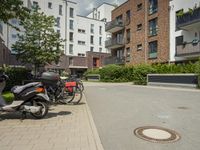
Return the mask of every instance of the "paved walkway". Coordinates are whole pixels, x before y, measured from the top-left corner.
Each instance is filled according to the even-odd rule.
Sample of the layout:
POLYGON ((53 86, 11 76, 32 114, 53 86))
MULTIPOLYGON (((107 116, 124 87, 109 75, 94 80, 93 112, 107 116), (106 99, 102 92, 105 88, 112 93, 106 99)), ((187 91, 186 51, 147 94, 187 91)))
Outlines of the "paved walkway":
POLYGON ((86 102, 85 96, 83 96, 83 99, 80 105, 59 105, 51 107, 48 115, 45 119, 37 120, 33 119, 30 115, 26 120, 20 121, 20 114, 1 114, 0 117, 2 119, 0 122, 0 150, 61 150, 103 150, 101 143, 88 106, 86 102))

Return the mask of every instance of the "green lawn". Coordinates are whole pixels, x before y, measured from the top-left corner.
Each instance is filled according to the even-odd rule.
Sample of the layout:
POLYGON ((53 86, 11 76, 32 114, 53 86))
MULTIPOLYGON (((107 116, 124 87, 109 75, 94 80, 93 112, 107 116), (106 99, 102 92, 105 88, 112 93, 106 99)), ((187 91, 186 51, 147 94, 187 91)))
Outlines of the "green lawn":
POLYGON ((14 97, 14 95, 12 93, 8 92, 4 92, 3 95, 2 95, 6 102, 10 102, 13 101, 14 97))

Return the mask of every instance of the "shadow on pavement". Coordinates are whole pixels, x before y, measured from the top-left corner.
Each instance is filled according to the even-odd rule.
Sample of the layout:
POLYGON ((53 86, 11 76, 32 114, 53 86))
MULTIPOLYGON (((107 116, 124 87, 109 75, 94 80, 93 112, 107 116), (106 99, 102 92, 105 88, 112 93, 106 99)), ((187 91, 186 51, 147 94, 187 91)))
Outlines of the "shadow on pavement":
POLYGON ((74 102, 66 104, 70 106, 85 105, 86 103, 85 102, 81 102, 77 104, 74 102))
MULTIPOLYGON (((29 119, 34 120, 38 120, 49 119, 55 117, 69 115, 72 113, 68 111, 61 111, 59 112, 48 112, 48 114, 44 117, 46 118, 38 119, 35 118, 29 114, 27 114, 27 117, 23 120, 29 119)), ((21 118, 21 113, 17 112, 18 113, 14 112, 16 113, 6 113, 0 114, 0 121, 7 120, 20 120, 21 118)))

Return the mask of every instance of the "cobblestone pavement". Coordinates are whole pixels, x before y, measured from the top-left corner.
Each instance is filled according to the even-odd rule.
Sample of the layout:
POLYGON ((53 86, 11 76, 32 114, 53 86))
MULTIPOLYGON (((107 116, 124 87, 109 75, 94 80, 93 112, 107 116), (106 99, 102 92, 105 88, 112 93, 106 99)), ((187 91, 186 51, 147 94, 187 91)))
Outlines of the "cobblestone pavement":
POLYGON ((79 105, 63 105, 51 106, 48 114, 45 119, 37 120, 29 116, 26 117, 28 118, 22 121, 20 120, 21 114, 6 114, 2 113, 0 116, 1 119, 0 124, 0 150, 47 150, 45 149, 52 150, 103 150, 97 131, 92 118, 91 113, 88 106, 86 102, 85 95, 82 101, 79 105))

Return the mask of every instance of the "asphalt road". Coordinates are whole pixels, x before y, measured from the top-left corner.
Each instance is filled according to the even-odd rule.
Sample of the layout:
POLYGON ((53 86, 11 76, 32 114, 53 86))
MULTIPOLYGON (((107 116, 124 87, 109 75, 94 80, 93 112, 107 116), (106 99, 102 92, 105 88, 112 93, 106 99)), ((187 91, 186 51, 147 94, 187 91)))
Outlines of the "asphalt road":
POLYGON ((145 87, 128 84, 89 83, 85 83, 85 94, 90 108, 104 148, 106 150, 196 150, 200 149, 200 91, 195 90, 152 87, 145 87), (133 130, 142 126, 159 126, 174 130, 181 135, 181 139, 174 143, 160 144, 162 143, 153 143, 140 139, 134 135, 133 130))

